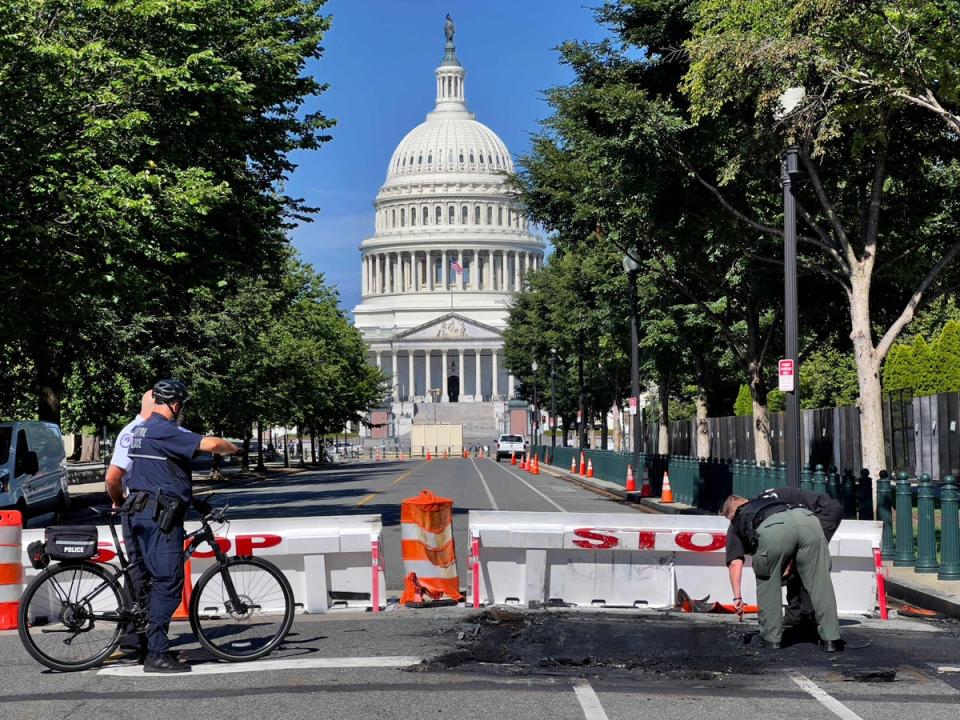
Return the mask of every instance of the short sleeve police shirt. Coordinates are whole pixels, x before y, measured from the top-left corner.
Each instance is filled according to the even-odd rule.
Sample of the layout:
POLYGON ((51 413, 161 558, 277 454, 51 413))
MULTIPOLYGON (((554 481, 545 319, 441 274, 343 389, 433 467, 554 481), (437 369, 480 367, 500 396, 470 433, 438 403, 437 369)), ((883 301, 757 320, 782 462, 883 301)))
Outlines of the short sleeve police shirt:
POLYGON ((154 494, 160 492, 178 496, 186 502, 192 498, 192 486, 190 462, 197 450, 203 436, 189 431, 185 431, 175 422, 155 412, 149 419, 134 429, 129 455, 134 461, 127 485, 131 491, 145 491, 154 494))
POLYGON ((726 542, 726 563, 728 566, 735 560, 744 560, 746 555, 744 543, 734 529, 732 522, 727 531, 726 542))
POLYGON ((117 437, 116 444, 110 463, 127 473, 130 471, 133 461, 129 457, 129 449, 132 442, 134 428, 144 423, 144 419, 138 415, 121 430, 117 437))

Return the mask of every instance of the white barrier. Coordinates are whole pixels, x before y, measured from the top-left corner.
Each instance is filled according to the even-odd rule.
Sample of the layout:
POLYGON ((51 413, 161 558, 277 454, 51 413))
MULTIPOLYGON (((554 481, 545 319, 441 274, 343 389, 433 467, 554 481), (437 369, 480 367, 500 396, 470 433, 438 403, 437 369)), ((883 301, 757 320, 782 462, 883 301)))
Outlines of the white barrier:
MULTIPOLYGON (((307 613, 323 613, 334 607, 371 608, 375 613, 385 606, 386 594, 381 540, 382 520, 380 515, 232 520, 217 533, 218 544, 229 555, 252 555, 264 557, 281 569, 290 582, 296 603, 307 613)), ((203 543, 191 559, 191 579, 195 585, 203 572, 214 562, 212 549, 203 543)), ((109 527, 99 526, 99 562, 118 564, 109 527)), ((26 547, 35 540, 43 539, 44 529, 22 531, 22 561, 28 577, 36 574, 26 555, 26 547)), ((199 528, 199 522, 185 524, 188 533, 199 528)))
MULTIPOLYGON (((471 589, 468 597, 471 604, 516 603, 525 606, 553 601, 580 606, 637 607, 666 608, 674 605, 677 589, 683 589, 693 598, 709 597, 715 601, 730 601, 731 593, 725 559, 726 519, 717 516, 469 511, 471 589)), ((833 566, 831 574, 841 614, 869 614, 875 610, 876 578, 872 548, 879 547, 882 526, 881 522, 843 520, 830 545, 833 566)), ((756 603, 756 586, 749 556, 744 567, 742 590, 745 604, 756 603)))

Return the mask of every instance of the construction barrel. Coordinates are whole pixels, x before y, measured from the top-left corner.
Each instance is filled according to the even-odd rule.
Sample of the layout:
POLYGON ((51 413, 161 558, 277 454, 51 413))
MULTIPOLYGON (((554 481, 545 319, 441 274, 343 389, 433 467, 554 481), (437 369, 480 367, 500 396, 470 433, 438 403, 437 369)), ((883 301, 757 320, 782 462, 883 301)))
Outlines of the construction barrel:
POLYGON ((18 510, 0 511, 0 630, 17 629, 19 603, 23 582, 23 568, 21 554, 22 516, 18 510))
POLYGON ((402 555, 405 577, 404 590, 400 600, 401 605, 420 606, 443 600, 458 602, 464 598, 459 589, 452 523, 453 500, 436 496, 428 490, 423 490, 419 496, 401 501, 401 521, 402 555))

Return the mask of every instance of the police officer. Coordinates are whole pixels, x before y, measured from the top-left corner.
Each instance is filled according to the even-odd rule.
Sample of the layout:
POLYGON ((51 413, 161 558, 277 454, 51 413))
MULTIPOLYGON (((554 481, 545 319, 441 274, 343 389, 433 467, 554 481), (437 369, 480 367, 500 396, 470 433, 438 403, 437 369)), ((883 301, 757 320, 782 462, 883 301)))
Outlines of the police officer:
POLYGON ((190 461, 197 452, 235 454, 240 450, 233 444, 221 438, 203 436, 180 428, 178 421, 188 394, 184 384, 174 379, 160 380, 153 388, 154 411, 146 421, 133 429, 129 455, 134 461, 126 483, 130 493, 123 507, 128 514, 129 529, 144 578, 150 586, 148 607, 147 654, 144 664, 144 672, 173 673, 190 671, 190 666, 169 651, 168 629, 172 616, 180 602, 184 580, 181 556, 184 542, 183 517, 192 498, 192 486, 190 461))
MULTIPOLYGON (((828 545, 831 541, 843 518, 843 508, 841 503, 826 493, 820 493, 788 487, 780 487, 765 491, 760 497, 775 497, 795 507, 804 507, 813 512, 819 521, 828 545)), ((791 565, 784 579, 786 588, 787 605, 784 614, 784 628, 792 628, 797 635, 803 636, 816 633, 816 622, 810 596, 795 568, 791 565)))
POLYGON ((761 643, 765 648, 780 649, 783 630, 781 579, 793 563, 809 595, 819 632, 821 648, 829 653, 842 650, 835 597, 829 575, 830 559, 825 536, 816 515, 805 507, 796 507, 775 496, 758 498, 749 501, 743 497, 731 495, 724 503, 720 513, 731 522, 727 535, 727 561, 735 606, 742 607, 741 580, 745 554, 753 554, 753 569, 756 577, 761 643))

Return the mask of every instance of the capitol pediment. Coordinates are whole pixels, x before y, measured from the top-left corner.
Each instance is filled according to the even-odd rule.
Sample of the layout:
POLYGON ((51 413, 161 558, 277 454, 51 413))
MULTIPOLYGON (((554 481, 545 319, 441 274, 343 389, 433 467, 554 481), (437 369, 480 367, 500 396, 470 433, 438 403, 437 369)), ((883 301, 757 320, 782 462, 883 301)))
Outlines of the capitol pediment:
POLYGON ((502 333, 495 328, 464 317, 455 313, 450 313, 430 322, 397 334, 394 340, 419 341, 429 341, 494 340, 502 340, 502 333))

